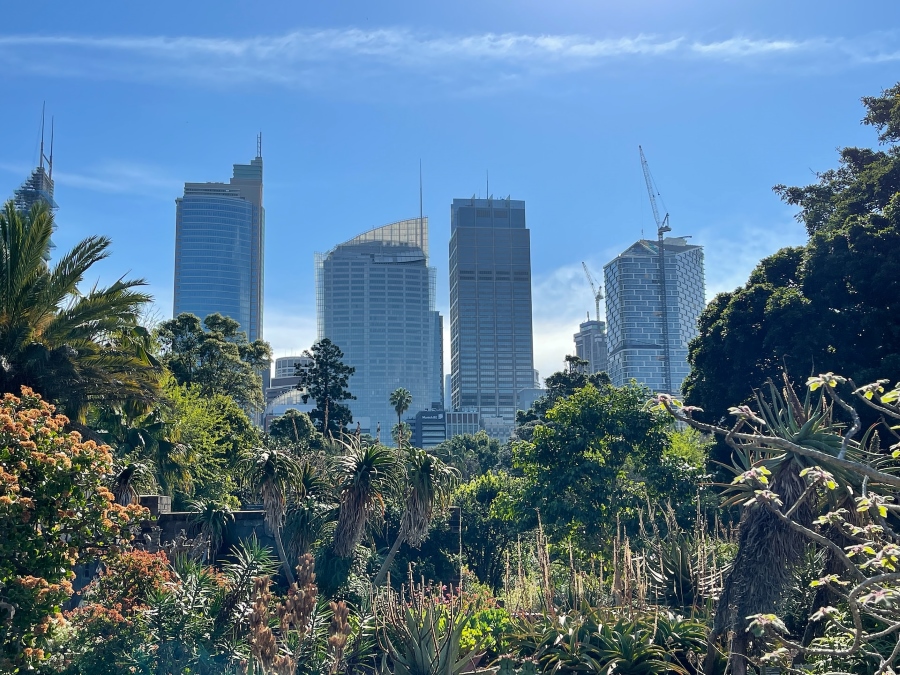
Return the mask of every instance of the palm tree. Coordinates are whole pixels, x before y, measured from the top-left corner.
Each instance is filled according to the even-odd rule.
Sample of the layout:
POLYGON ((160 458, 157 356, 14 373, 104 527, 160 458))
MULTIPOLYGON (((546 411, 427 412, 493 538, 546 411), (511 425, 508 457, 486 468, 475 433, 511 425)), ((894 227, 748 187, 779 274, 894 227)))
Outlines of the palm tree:
POLYGON ((406 541, 416 548, 426 539, 435 508, 445 506, 459 479, 459 470, 448 465, 426 451, 418 448, 410 448, 408 452, 406 472, 408 482, 406 504, 398 534, 373 583, 377 586, 384 581, 394 558, 401 544, 406 541))
POLYGON ((208 538, 207 562, 211 563, 215 562, 215 557, 221 545, 229 523, 234 521, 234 514, 229 506, 213 500, 194 500, 188 503, 191 509, 195 514, 192 519, 192 524, 198 528, 200 534, 208 538))
POLYGON ((284 573, 289 585, 294 583, 294 575, 286 555, 281 535, 281 531, 287 507, 288 497, 294 489, 298 475, 302 473, 302 467, 298 459, 289 452, 274 445, 264 447, 257 447, 249 450, 241 461, 244 476, 254 491, 258 491, 263 501, 266 523, 273 535, 284 573))
MULTIPOLYGON (((406 388, 399 388, 390 393, 389 401, 397 413, 398 425, 402 424, 402 414, 408 410, 412 402, 412 395, 406 388)), ((398 446, 402 443, 403 428, 401 425, 399 435, 398 446)))
POLYGON ((385 496, 397 493, 403 477, 403 469, 393 449, 381 445, 362 442, 354 437, 341 442, 347 452, 336 460, 336 468, 339 480, 340 506, 335 532, 334 551, 337 556, 344 558, 349 557, 362 538, 366 522, 379 508, 383 513, 385 496))
POLYGON ((76 422, 83 422, 89 405, 148 405, 157 399, 159 364, 152 356, 150 333, 139 324, 142 310, 152 300, 151 296, 135 289, 146 284, 143 280, 119 280, 105 288, 95 286, 85 293, 78 288, 88 270, 109 255, 110 240, 104 237, 89 237, 61 256, 52 267, 48 263, 52 246, 53 216, 47 205, 37 204, 28 212, 19 212, 9 200, 0 212, 0 388, 5 392, 17 392, 26 385, 58 405, 76 422))
POLYGON ((118 470, 113 478, 112 490, 117 504, 127 506, 139 503, 139 498, 138 485, 147 474, 147 468, 144 464, 132 462, 118 470))

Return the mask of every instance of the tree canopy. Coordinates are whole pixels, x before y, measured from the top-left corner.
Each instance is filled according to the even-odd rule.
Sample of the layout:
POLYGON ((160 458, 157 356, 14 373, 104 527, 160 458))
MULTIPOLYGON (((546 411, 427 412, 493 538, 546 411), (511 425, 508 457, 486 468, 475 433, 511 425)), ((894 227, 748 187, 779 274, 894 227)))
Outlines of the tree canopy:
POLYGON ((310 350, 305 350, 303 356, 312 359, 312 365, 297 365, 297 373, 299 380, 297 388, 316 402, 316 407, 310 412, 310 416, 314 421, 318 430, 326 436, 334 436, 353 420, 350 408, 340 402, 355 399, 348 389, 349 378, 355 373, 355 368, 343 364, 343 351, 328 338, 323 338, 315 343, 310 350))
MULTIPOLYGON (((900 289, 900 151, 893 145, 885 150, 842 148, 839 168, 821 173, 817 183, 803 187, 776 186, 775 191, 789 204, 801 207, 797 217, 805 225, 810 237, 806 246, 784 249, 760 262, 743 288, 716 296, 700 317, 698 337, 691 343, 689 359, 693 370, 683 386, 687 404, 700 407, 717 419, 726 414, 728 406, 750 401, 753 387, 771 378, 777 381, 784 367, 799 377, 814 372, 841 372, 861 382, 881 377, 900 378, 900 312, 896 311, 900 289)), ((876 128, 883 143, 895 143, 900 137, 900 84, 878 96, 863 98, 867 113, 863 122, 876 128)))
POLYGON ((261 372, 268 367, 271 357, 270 345, 262 340, 248 342, 237 321, 217 313, 209 315, 203 321, 191 314, 184 313, 159 325, 157 333, 163 352, 163 362, 179 384, 196 386, 204 397, 219 394, 230 397, 245 409, 259 409, 263 403, 261 372))
POLYGON ((560 401, 547 412, 545 421, 534 427, 532 441, 519 441, 513 448, 514 466, 522 471, 528 480, 525 496, 526 503, 539 510, 544 523, 558 539, 571 538, 594 547, 606 543, 615 525, 614 512, 631 507, 642 508, 647 488, 636 477, 647 468, 658 465, 668 444, 668 421, 662 416, 645 408, 648 391, 634 386, 619 388, 607 384, 599 388, 589 384, 560 401))

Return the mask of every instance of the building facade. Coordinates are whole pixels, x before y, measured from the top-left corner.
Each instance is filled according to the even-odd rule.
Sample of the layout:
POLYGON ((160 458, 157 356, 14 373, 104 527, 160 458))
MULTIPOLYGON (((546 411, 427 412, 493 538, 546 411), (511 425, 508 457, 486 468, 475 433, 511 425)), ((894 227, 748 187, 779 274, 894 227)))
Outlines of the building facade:
POLYGON ((519 390, 534 387, 533 346, 530 250, 530 233, 526 226, 524 200, 454 199, 451 206, 450 272, 451 401, 453 411, 479 413, 483 421, 490 420, 491 433, 506 440, 515 428, 516 396, 519 390))
POLYGON ((327 253, 316 255, 317 322, 319 338, 328 338, 343 351, 344 363, 356 369, 349 382, 349 390, 357 398, 346 402, 363 432, 380 436, 381 442, 390 442, 390 431, 396 422, 396 413, 389 402, 390 393, 401 386, 411 392, 412 402, 407 414, 411 416, 422 410, 442 409, 442 318, 435 308, 436 271, 428 265, 428 218, 419 218, 398 222, 371 230, 339 245, 327 253))
POLYGON ((176 200, 176 225, 174 315, 187 312, 203 319, 210 314, 219 313, 238 321, 250 341, 263 338, 263 319, 265 210, 263 204, 263 164, 258 144, 258 156, 248 164, 234 164, 230 183, 185 183, 183 196, 176 200))
POLYGON ((614 385, 622 386, 633 379, 656 392, 680 394, 681 385, 689 372, 687 358, 689 341, 697 335, 697 320, 705 305, 704 257, 702 247, 688 244, 684 238, 665 238, 661 257, 658 241, 640 240, 604 267, 606 299, 608 373, 614 385))
POLYGON ((607 370, 607 342, 606 325, 604 321, 588 319, 580 324, 578 333, 574 334, 574 339, 577 357, 588 362, 587 372, 591 374, 607 370))

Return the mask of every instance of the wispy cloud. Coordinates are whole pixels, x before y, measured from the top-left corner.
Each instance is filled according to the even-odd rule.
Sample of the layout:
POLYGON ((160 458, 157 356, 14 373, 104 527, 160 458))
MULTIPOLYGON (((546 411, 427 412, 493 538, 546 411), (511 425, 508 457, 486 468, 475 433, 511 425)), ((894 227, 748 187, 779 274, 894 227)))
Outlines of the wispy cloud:
POLYGON ((813 62, 829 66, 900 61, 900 40, 893 34, 870 35, 856 40, 826 37, 803 39, 734 36, 719 40, 700 40, 685 36, 639 35, 599 38, 582 35, 535 35, 515 33, 486 33, 466 35, 433 34, 401 28, 367 29, 297 30, 280 35, 233 38, 172 36, 0 35, 0 68, 23 74, 93 77, 165 82, 201 81, 211 84, 262 82, 301 87, 327 83, 342 84, 341 77, 400 71, 423 74, 443 82, 449 77, 489 77, 504 80, 597 68, 626 59, 656 59, 754 63, 776 59, 792 63, 813 62))
POLYGON ((714 228, 702 229, 696 233, 693 242, 704 246, 706 289, 707 300, 711 300, 717 293, 731 291, 747 282, 750 274, 761 259, 785 247, 805 245, 807 238, 804 228, 786 212, 781 221, 765 226, 756 223, 736 222, 722 222, 714 228))

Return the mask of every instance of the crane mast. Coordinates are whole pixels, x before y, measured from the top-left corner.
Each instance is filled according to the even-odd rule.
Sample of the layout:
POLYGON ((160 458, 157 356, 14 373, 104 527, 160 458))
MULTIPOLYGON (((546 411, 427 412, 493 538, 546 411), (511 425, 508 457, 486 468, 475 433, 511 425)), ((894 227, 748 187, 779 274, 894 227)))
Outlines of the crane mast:
POLYGON ((651 175, 647 160, 640 145, 639 151, 643 173, 655 222, 656 222, 658 238, 659 280, 662 327, 663 355, 663 367, 664 381, 666 393, 673 394, 672 380, 668 307, 668 299, 665 260, 665 253, 664 234, 672 230, 669 224, 669 216, 667 212, 664 217, 660 218, 656 197, 658 193, 651 175))
POLYGON ((601 301, 604 297, 602 287, 598 286, 590 272, 585 262, 582 262, 583 268, 592 290, 595 301, 595 319, 600 322, 600 307, 601 301))

